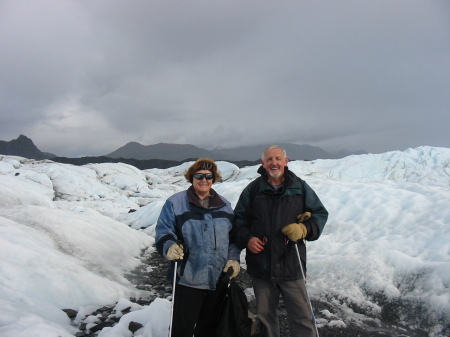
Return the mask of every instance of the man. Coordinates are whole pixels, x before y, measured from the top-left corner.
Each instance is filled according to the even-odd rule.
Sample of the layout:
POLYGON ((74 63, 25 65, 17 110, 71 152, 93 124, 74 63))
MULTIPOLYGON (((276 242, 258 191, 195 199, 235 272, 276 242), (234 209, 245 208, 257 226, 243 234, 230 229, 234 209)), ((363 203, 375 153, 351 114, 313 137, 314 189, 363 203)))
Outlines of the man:
POLYGON ((247 270, 252 279, 257 305, 257 315, 261 321, 261 337, 280 337, 277 307, 281 293, 287 312, 292 336, 310 337, 316 335, 305 284, 294 244, 298 245, 301 257, 303 269, 306 273, 306 247, 303 239, 310 241, 319 239, 328 217, 328 213, 315 192, 303 181, 287 168, 289 160, 283 148, 273 145, 264 150, 258 172, 262 175, 249 184, 242 192, 234 211, 233 238, 239 249, 246 249, 247 270))

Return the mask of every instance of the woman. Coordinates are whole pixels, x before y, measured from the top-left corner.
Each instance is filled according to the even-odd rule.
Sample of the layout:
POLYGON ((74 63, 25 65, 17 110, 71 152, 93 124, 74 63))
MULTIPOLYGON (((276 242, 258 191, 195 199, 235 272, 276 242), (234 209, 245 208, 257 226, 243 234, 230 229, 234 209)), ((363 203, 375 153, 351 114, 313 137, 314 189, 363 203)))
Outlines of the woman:
POLYGON ((211 188, 213 183, 222 178, 213 159, 199 158, 185 173, 185 177, 192 185, 186 190, 175 194, 168 199, 163 207, 156 226, 156 246, 160 254, 168 260, 172 262, 170 266, 168 276, 173 278, 174 261, 178 261, 177 266, 177 283, 173 307, 172 337, 194 337, 212 336, 217 318, 217 310, 222 294, 216 287, 221 273, 233 268, 232 278, 237 276, 240 270, 239 261, 240 251, 234 244, 230 244, 229 237, 232 226, 233 212, 230 203, 211 188))

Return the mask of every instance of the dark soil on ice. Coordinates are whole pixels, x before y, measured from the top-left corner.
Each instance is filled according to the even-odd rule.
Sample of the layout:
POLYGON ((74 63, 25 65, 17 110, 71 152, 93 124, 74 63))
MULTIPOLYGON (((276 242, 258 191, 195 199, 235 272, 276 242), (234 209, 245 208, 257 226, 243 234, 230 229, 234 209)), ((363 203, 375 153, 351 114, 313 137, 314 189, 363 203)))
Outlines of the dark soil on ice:
MULTIPOLYGON (((172 294, 172 284, 166 278, 167 262, 155 252, 148 256, 141 257, 144 264, 135 269, 126 277, 139 289, 152 291, 152 295, 146 298, 134 299, 129 300, 143 305, 148 305, 157 297, 170 299, 172 294)), ((428 333, 416 330, 412 331, 405 328, 396 326, 386 323, 382 323, 376 326, 368 325, 363 327, 345 321, 346 327, 331 327, 323 323, 318 329, 320 337, 352 337, 385 336, 408 337, 427 337, 428 333)), ((114 319, 114 314, 113 310, 115 303, 110 305, 100 308, 96 314, 102 319, 99 323, 98 330, 93 326, 90 330, 86 330, 86 324, 82 322, 79 324, 80 332, 75 336, 84 337, 92 337, 97 336, 98 332, 105 326, 112 326, 117 324, 118 319, 114 319)), ((281 298, 278 308, 280 323, 281 337, 291 337, 286 311, 281 298)), ((334 309, 328 304, 315 301, 311 301, 313 306, 316 319, 323 322, 323 319, 330 320, 322 315, 322 310, 327 310, 332 313, 334 309)), ((251 281, 245 270, 242 269, 236 280, 242 289, 252 288, 251 281)), ((255 315, 255 305, 254 300, 249 303, 249 310, 255 315)), ((255 317, 257 330, 258 328, 258 321, 255 317)), ((256 329, 255 337, 259 336, 256 329)))

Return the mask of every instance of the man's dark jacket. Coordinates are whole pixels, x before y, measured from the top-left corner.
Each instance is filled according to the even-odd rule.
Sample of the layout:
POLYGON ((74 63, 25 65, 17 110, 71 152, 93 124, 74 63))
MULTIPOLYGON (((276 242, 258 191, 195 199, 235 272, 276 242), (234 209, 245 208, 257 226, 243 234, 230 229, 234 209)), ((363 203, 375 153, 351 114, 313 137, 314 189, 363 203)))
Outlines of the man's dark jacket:
MULTIPOLYGON (((305 240, 311 241, 317 240, 321 234, 328 217, 328 213, 319 198, 309 185, 298 177, 286 167, 284 176, 285 180, 282 187, 276 190, 268 183, 268 176, 262 165, 257 171, 262 175, 248 185, 241 194, 234 212, 233 231, 233 238, 239 249, 247 248, 247 242, 254 236, 267 241, 262 252, 254 254, 247 249, 246 254, 247 271, 251 276, 275 281, 300 279, 302 276, 298 261, 298 257, 294 246, 281 231, 284 226, 297 222, 297 216, 307 211, 312 213, 312 218, 303 222, 308 232, 305 240)), ((306 248, 303 240, 299 240, 298 245, 304 270, 306 273, 306 248)))

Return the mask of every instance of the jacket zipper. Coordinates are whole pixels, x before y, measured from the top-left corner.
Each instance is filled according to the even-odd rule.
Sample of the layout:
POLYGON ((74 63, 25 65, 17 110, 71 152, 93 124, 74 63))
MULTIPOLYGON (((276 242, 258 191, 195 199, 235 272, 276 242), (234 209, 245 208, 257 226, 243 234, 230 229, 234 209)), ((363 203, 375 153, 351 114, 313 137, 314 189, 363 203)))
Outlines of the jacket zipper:
MULTIPOLYGON (((217 241, 215 227, 213 224, 213 228, 214 242, 214 250, 218 249, 217 248, 217 241)), ((208 225, 206 221, 205 223, 204 230, 206 233, 208 225)))

